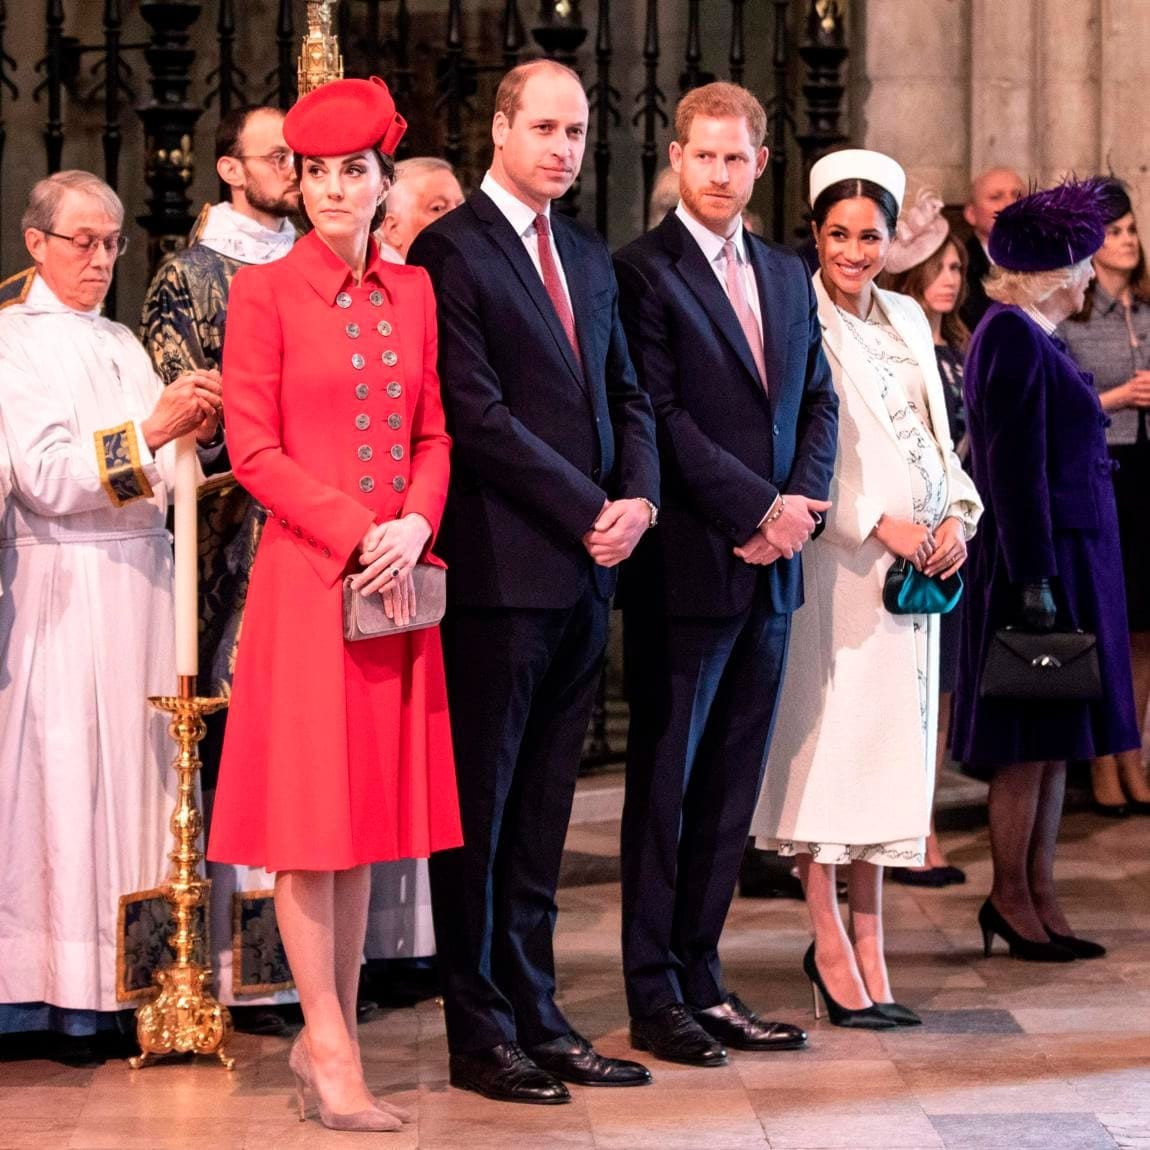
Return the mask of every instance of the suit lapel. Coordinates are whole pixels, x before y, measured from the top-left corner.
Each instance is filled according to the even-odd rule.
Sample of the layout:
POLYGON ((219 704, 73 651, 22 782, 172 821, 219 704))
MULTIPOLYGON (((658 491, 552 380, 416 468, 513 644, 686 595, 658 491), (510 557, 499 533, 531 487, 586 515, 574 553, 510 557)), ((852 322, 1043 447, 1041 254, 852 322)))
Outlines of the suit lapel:
POLYGON ((890 322, 922 368, 924 387, 929 409, 928 413, 934 438, 941 444, 950 446, 948 417, 945 408, 945 399, 940 389, 931 385, 932 373, 930 369, 937 362, 933 342, 926 339, 922 328, 914 323, 904 301, 894 293, 876 289, 879 293, 879 299, 890 322))
POLYGON ((842 381, 859 394, 878 422, 893 440, 897 439, 889 414, 874 383, 870 369, 856 343, 845 329, 845 324, 823 285, 820 271, 814 278, 820 324, 823 330, 824 349, 840 364, 842 381))
MULTIPOLYGON (((523 243, 501 211, 485 193, 480 191, 475 193, 472 201, 477 213, 488 226, 488 235, 510 263, 552 335, 572 374, 581 385, 585 387, 583 376, 542 280, 523 243)), ((564 259, 564 272, 570 275, 568 262, 564 259)), ((575 311, 577 332, 580 314, 575 311)))
POLYGON ((763 389, 751 351, 733 307, 715 273, 698 244, 679 220, 671 213, 660 227, 671 231, 672 247, 678 251, 676 266, 679 273, 707 312, 709 317, 736 353, 749 376, 749 382, 761 393, 763 389))

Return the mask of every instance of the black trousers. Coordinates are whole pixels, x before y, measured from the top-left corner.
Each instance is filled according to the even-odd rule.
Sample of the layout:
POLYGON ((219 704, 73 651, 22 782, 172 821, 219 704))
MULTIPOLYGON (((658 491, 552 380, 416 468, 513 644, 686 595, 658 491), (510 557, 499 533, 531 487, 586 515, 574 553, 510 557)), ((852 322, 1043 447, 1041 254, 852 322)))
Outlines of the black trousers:
POLYGON ((515 1039, 530 1047, 565 1033, 571 1028, 555 1003, 553 935, 557 912, 555 894, 580 759, 606 643, 610 605, 590 587, 571 608, 532 610, 451 608, 442 627, 464 841, 463 848, 434 854, 429 865, 449 1050, 463 1054, 515 1039))
POLYGON ((637 608, 624 615, 625 671, 631 712, 622 831, 622 941, 628 1003, 632 1017, 642 1017, 679 1000, 699 1010, 719 1003, 726 996, 717 947, 733 894, 759 789, 787 651, 791 616, 773 613, 757 600, 746 612, 731 618, 670 618, 637 608))

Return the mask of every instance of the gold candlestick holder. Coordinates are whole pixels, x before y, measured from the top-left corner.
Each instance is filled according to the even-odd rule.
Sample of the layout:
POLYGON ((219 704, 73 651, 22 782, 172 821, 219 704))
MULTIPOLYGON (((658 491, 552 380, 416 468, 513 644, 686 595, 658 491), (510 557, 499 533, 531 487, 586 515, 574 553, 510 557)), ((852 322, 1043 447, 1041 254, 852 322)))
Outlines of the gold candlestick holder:
POLYGON ((155 973, 158 997, 136 1010, 137 1036, 142 1053, 129 1059, 131 1067, 136 1070, 165 1055, 188 1053, 216 1056, 229 1071, 236 1061, 224 1049, 232 1031, 230 1012, 204 986, 211 973, 210 965, 194 960, 199 937, 197 913, 202 906, 205 923, 210 912, 209 885, 199 870, 203 855, 198 846, 204 823, 196 801, 196 779, 200 766, 197 745, 207 732, 202 717, 228 705, 225 699, 197 697, 195 676, 180 676, 178 696, 149 697, 150 705, 172 715, 168 731, 179 747, 173 765, 178 775, 179 796, 170 824, 176 845, 169 856, 174 867, 163 889, 172 909, 175 928, 169 939, 176 955, 172 962, 155 973))

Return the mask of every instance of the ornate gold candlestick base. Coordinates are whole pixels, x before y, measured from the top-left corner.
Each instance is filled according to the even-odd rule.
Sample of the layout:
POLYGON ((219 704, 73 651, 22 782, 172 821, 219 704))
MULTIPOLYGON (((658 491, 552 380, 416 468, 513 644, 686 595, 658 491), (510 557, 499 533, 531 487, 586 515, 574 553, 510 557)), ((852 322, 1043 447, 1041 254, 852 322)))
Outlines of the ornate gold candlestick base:
POLYGON ((176 846, 170 854, 173 868, 164 892, 173 909, 175 929, 170 939, 176 960, 156 973, 159 996, 137 1010, 137 1035, 142 1053, 128 1060, 135 1070, 162 1056, 176 1053, 215 1054, 229 1071, 234 1067, 234 1059, 226 1053, 225 1045, 233 1030, 229 1011, 204 988, 211 968, 193 960, 198 940, 197 909, 202 906, 205 917, 209 912, 208 883, 199 873, 203 856, 198 845, 203 821, 196 802, 195 783, 200 766, 197 745, 207 731, 202 717, 227 705, 227 700, 196 697, 194 677, 180 676, 178 696, 149 697, 151 705, 172 715, 169 732, 180 748, 173 764, 178 774, 179 797, 170 823, 176 846))

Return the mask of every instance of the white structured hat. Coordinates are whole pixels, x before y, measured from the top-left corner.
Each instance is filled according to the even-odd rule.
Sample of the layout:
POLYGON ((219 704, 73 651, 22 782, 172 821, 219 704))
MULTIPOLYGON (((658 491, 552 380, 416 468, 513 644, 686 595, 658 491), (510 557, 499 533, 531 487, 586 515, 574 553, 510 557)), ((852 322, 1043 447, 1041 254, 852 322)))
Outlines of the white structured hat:
POLYGON ((906 184, 905 170, 892 158, 876 151, 861 149, 845 149, 828 154, 814 164, 810 173, 810 204, 813 206, 818 197, 826 188, 843 180, 865 179, 876 184, 890 192, 901 210, 906 184))

